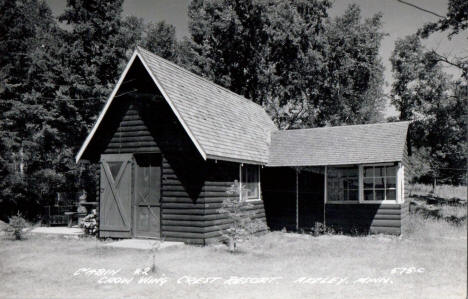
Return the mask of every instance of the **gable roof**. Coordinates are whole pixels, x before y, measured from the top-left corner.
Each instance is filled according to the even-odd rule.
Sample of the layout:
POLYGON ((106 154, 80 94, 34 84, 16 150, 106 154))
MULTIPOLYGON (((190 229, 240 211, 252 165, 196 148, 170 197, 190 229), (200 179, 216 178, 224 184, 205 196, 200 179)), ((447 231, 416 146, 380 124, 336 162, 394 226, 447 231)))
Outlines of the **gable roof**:
POLYGON ((262 107, 208 80, 194 74, 144 49, 137 47, 88 136, 76 156, 76 163, 80 160, 94 136, 135 59, 139 59, 199 152, 203 159, 215 159, 256 164, 264 164, 268 166, 315 166, 357 164, 402 161, 409 122, 400 122, 279 131, 262 107))
POLYGON ((313 166, 359 164, 402 161, 409 121, 388 123, 329 127, 280 131, 273 132, 271 136, 270 157, 268 166, 313 166))
POLYGON ((196 147, 204 159, 215 159, 262 164, 267 164, 269 155, 269 142, 270 132, 277 130, 275 125, 262 107, 245 98, 188 71, 142 48, 137 47, 99 117, 76 157, 76 161, 79 161, 95 133, 127 73, 136 58, 140 60, 196 147))

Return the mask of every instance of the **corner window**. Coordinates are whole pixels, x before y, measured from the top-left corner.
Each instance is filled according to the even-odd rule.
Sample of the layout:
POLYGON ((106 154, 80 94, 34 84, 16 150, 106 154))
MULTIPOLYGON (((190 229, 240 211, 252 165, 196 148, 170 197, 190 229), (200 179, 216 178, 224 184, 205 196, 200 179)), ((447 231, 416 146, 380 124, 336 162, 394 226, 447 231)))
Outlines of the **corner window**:
POLYGON ((359 168, 356 166, 352 167, 327 167, 327 201, 342 201, 346 202, 351 201, 359 201, 359 168))
POLYGON ((260 183, 259 176, 260 170, 258 165, 243 165, 240 172, 241 180, 241 200, 260 200, 260 183))
POLYGON ((390 165, 388 166, 363 166, 363 201, 396 201, 397 199, 397 175, 398 165, 390 165))

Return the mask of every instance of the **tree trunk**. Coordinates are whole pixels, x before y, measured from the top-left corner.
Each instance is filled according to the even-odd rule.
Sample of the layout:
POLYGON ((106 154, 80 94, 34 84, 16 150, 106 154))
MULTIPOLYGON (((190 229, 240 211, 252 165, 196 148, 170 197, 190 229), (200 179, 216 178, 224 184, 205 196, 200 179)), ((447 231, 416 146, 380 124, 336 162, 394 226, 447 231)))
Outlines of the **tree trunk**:
POLYGON ((19 166, 19 171, 21 176, 25 175, 24 174, 24 152, 22 144, 19 152, 20 161, 19 166))
POLYGON ((233 238, 230 238, 229 241, 229 250, 232 252, 236 251, 235 250, 235 242, 233 238))

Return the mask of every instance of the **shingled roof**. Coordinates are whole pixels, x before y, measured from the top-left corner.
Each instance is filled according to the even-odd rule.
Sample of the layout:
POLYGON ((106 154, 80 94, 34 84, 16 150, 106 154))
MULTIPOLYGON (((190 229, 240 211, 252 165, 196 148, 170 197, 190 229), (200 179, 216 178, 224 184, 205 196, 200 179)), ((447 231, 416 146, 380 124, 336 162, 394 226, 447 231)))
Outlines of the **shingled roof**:
POLYGON ((409 122, 395 122, 389 123, 358 125, 304 129, 277 131, 272 133, 271 138, 269 166, 318 166, 375 163, 401 161, 403 156, 409 122))
POLYGON ((141 61, 204 159, 215 159, 264 164, 268 163, 269 151, 269 142, 270 132, 278 130, 263 108, 259 105, 210 81, 192 73, 138 46, 132 57, 94 127, 77 155, 76 160, 79 161, 87 145, 91 140, 127 72, 134 60, 138 57, 141 61))
POLYGON ((311 166, 356 164, 401 161, 405 144, 408 122, 402 122, 279 131, 263 108, 249 100, 186 70, 138 46, 126 67, 90 133, 76 156, 77 163, 91 141, 134 61, 139 59, 204 159, 215 159, 273 166, 311 166))
POLYGON ((208 158, 219 158, 266 163, 268 159, 269 136, 270 132, 277 129, 273 122, 262 107, 247 99, 188 71, 139 47, 142 57, 160 84, 162 88, 181 116, 206 154, 208 158))

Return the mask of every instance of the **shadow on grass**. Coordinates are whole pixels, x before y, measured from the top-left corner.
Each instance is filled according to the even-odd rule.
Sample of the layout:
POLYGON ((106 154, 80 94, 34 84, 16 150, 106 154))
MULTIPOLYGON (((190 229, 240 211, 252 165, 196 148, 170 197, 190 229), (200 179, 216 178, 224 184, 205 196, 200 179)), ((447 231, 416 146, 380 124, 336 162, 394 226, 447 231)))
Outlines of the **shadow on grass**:
POLYGON ((467 202, 467 201, 463 199, 457 197, 447 198, 438 197, 433 195, 413 195, 412 198, 418 201, 422 201, 428 204, 435 205, 439 205, 460 206, 465 206, 466 208, 467 202))
POLYGON ((467 219, 467 211, 466 202, 462 202, 460 199, 456 198, 449 199, 449 200, 437 197, 431 196, 415 196, 410 204, 410 213, 418 214, 426 218, 431 218, 439 220, 443 220, 451 224, 456 225, 460 225, 465 223, 467 219))

